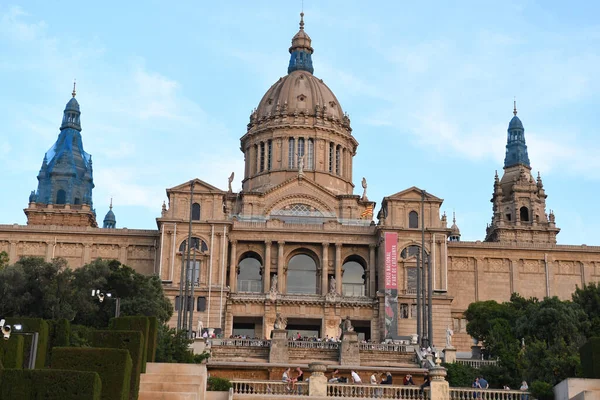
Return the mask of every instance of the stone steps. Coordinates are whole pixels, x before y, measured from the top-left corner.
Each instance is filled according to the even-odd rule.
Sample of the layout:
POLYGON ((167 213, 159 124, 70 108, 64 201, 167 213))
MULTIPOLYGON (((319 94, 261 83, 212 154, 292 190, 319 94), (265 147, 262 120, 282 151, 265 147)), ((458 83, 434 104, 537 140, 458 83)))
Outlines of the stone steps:
POLYGON ((187 364, 153 363, 147 363, 147 373, 141 375, 140 385, 139 400, 203 400, 205 394, 206 380, 206 370, 205 365, 187 364))

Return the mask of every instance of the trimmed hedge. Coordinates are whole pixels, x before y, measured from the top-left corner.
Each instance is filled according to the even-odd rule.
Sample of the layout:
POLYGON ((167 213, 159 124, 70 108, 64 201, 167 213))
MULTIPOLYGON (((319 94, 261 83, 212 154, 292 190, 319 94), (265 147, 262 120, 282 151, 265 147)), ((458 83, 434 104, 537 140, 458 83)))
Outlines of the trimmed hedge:
POLYGON ((110 330, 141 331, 143 336, 144 342, 144 350, 142 362, 142 373, 146 373, 147 353, 148 348, 146 343, 149 336, 149 325, 150 325, 148 317, 142 316, 129 316, 125 317, 111 318, 109 325, 110 330))
MULTIPOLYGON (((22 324, 22 332, 26 333, 37 332, 38 334, 38 343, 35 366, 36 369, 44 368, 46 364, 46 356, 48 351, 49 329, 48 323, 44 320, 40 318, 32 318, 13 317, 5 319, 9 325, 22 324)), ((30 335, 23 335, 25 340, 24 347, 24 362, 27 363, 29 362, 30 349, 32 344, 33 337, 30 335)), ((15 332, 13 329, 13 335, 15 332)))
POLYGON ((225 378, 215 377, 209 377, 207 380, 207 391, 229 391, 229 390, 232 386, 231 381, 225 378))
POLYGON ((102 348, 109 348, 124 349, 128 350, 132 360, 132 367, 130 385, 130 391, 129 400, 137 400, 139 392, 140 379, 143 351, 143 337, 141 332, 137 331, 96 331, 92 333, 91 343, 93 347, 102 348))
POLYGON ((0 382, 0 398, 5 399, 57 400, 78 400, 82 399, 101 400, 101 381, 99 376, 96 372, 91 372, 56 370, 26 370, 8 369, 2 371, 2 378, 0 382))
POLYGON ((52 369, 59 369, 77 371, 88 371, 97 372, 102 382, 102 400, 128 400, 130 388, 132 361, 128 351, 121 349, 99 348, 75 348, 65 347, 63 348, 54 348, 52 354, 52 369))
POLYGON ((51 354, 52 348, 57 347, 67 347, 71 345, 70 340, 71 335, 71 331, 70 322, 66 319, 59 319, 57 320, 47 320, 49 328, 49 332, 48 349, 46 359, 46 366, 49 366, 51 363, 51 354))
POLYGON ((10 340, 4 340, 0 339, 0 361, 5 368, 22 369, 23 367, 24 343, 25 343, 24 336, 20 335, 11 335, 10 340))
POLYGON ((600 337, 593 337, 579 349, 583 376, 585 378, 600 379, 600 337))
POLYGON ((147 342, 147 362, 155 362, 156 358, 156 352, 158 336, 159 323, 157 317, 148 317, 149 323, 149 330, 147 342))

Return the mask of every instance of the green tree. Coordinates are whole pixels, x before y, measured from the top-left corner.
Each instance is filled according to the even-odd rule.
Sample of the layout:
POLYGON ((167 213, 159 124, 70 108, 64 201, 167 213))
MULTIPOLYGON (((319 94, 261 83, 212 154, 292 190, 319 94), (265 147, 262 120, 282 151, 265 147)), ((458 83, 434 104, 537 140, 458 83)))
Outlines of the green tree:
POLYGON ((1 251, 0 254, 0 270, 9 265, 9 257, 7 252, 5 251, 1 251))
POLYGON ((600 336, 600 285, 595 282, 591 283, 580 288, 578 286, 572 296, 573 302, 579 305, 586 314, 590 323, 590 328, 586 335, 588 338, 600 336))

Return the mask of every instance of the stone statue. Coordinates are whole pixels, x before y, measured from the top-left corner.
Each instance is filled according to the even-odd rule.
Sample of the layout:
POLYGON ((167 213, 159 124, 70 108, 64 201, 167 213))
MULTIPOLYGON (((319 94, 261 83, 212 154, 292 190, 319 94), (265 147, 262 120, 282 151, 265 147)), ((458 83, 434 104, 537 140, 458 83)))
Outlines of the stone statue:
POLYGON ((272 276, 270 291, 272 293, 277 293, 278 279, 278 278, 277 274, 276 274, 272 276))
POLYGON ((332 294, 336 294, 336 281, 335 277, 331 277, 329 283, 329 293, 332 294))
POLYGON ((341 325, 342 334, 343 333, 348 332, 352 332, 354 331, 354 327, 353 327, 349 316, 347 316, 342 322, 340 325, 341 325))
POLYGON ((303 156, 299 157, 298 168, 298 173, 299 175, 303 175, 303 172, 305 160, 305 155, 301 155, 303 156))
POLYGON ((162 206, 161 215, 164 217, 166 215, 167 211, 167 209, 165 201, 164 200, 162 206))
POLYGON ((274 329, 277 330, 285 330, 287 325, 287 321, 286 319, 282 317, 280 313, 277 313, 276 316, 274 324, 274 329))
POLYGON ((453 331, 448 324, 446 331, 446 348, 451 348, 452 346, 451 339, 453 335, 453 331))
POLYGON ((196 336, 197 338, 201 337, 203 328, 203 323, 201 319, 198 319, 197 328, 197 332, 196 336))
POLYGON ((367 181, 365 177, 363 177, 362 180, 363 194, 361 200, 366 201, 368 200, 367 195, 367 181))
POLYGON ((232 172, 228 179, 228 192, 231 193, 232 193, 232 183, 234 179, 235 174, 232 172))

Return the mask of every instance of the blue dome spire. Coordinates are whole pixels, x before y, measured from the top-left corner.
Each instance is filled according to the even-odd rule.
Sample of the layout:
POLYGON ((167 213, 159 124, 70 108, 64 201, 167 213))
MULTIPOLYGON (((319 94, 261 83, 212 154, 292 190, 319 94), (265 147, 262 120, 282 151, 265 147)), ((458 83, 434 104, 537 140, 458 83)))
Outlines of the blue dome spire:
POLYGON ((81 131, 80 118, 80 107, 75 97, 76 95, 76 82, 74 82, 72 94, 72 98, 68 102, 65 108, 63 118, 62 124, 60 129, 72 128, 81 131))
POLYGON ((524 165, 530 168, 530 165, 524 133, 524 128, 521 121, 517 116, 516 99, 514 103, 513 117, 509 123, 504 168, 511 167, 517 165, 524 165))
POLYGON ((112 228, 112 229, 116 228, 116 218, 114 213, 112 210, 113 206, 112 203, 112 199, 111 197, 109 209, 103 221, 103 228, 112 228))
POLYGON ((303 22, 304 12, 300 13, 301 18, 299 26, 301 26, 297 34, 292 39, 292 46, 288 49, 291 55, 288 70, 288 74, 297 70, 307 71, 313 74, 314 70, 311 56, 314 50, 311 46, 311 39, 304 30, 304 20, 303 22))

